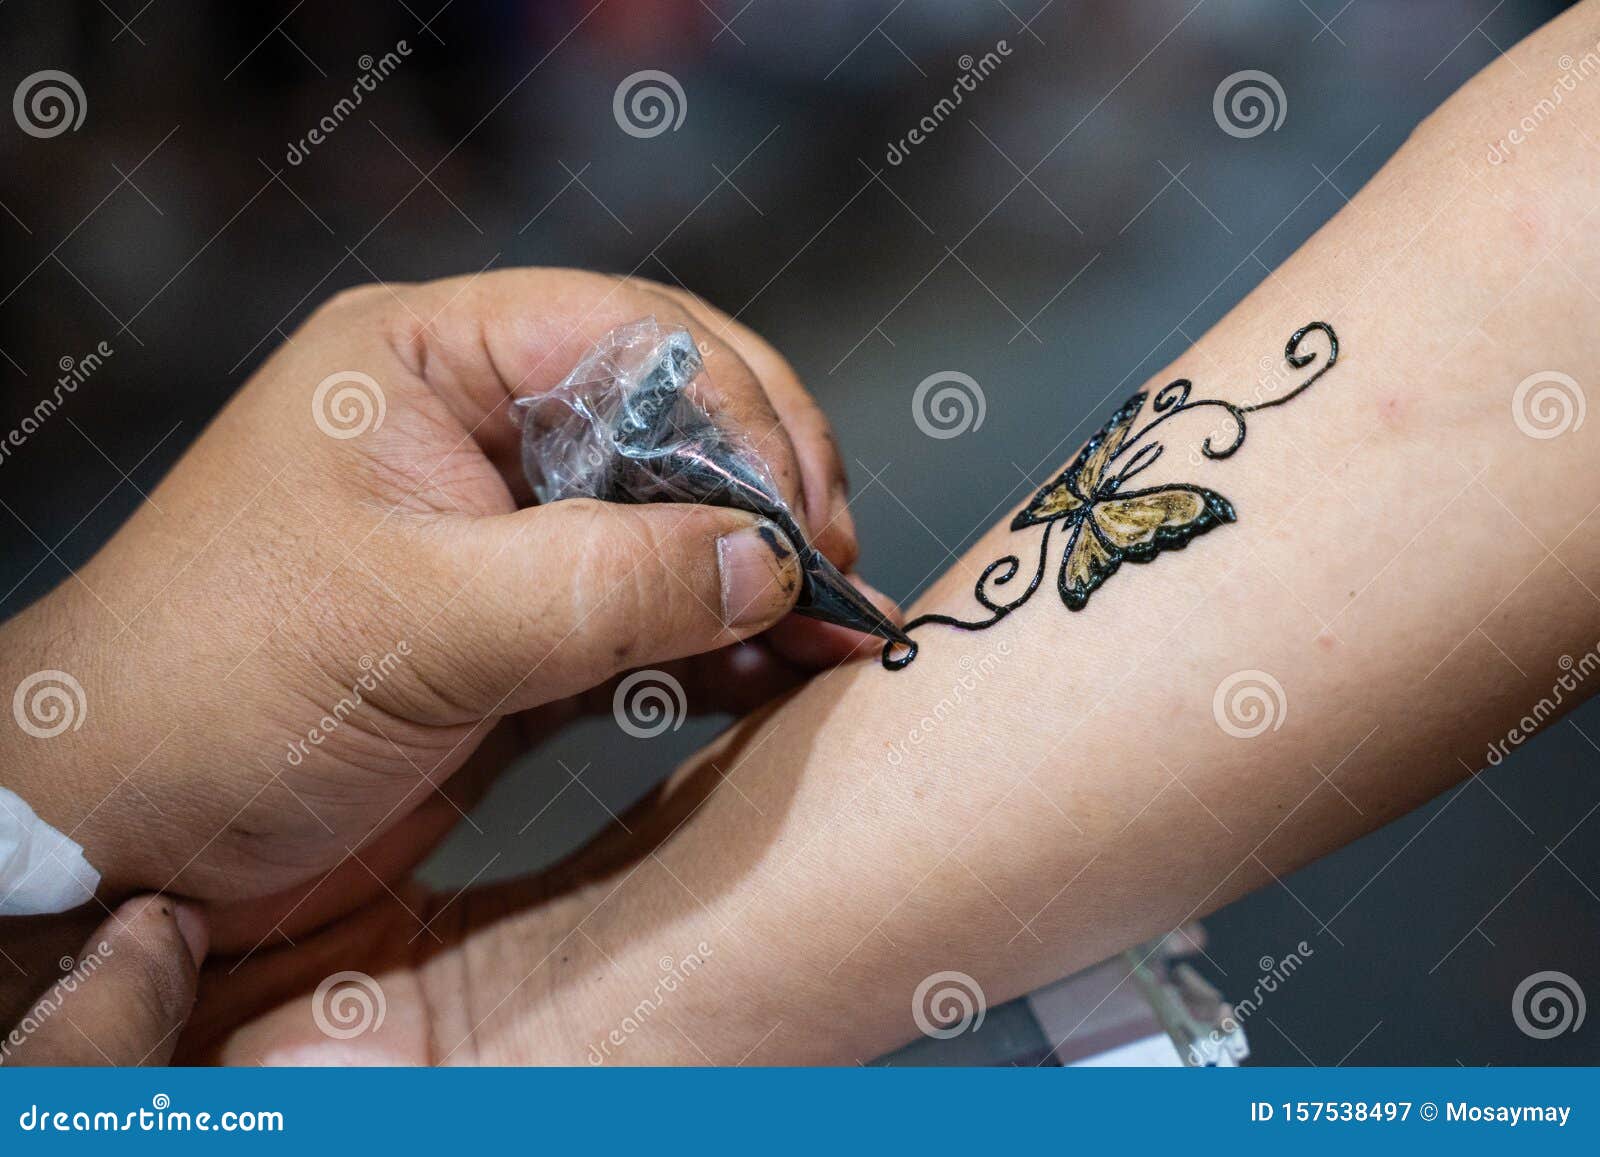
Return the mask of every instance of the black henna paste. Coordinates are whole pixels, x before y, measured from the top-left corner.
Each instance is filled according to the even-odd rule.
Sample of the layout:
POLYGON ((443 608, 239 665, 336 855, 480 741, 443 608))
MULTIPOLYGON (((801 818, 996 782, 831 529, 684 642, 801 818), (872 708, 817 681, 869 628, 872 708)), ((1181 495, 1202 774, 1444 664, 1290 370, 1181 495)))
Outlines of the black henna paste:
MULTIPOLYGON (((1231 441, 1217 448, 1209 435, 1199 448, 1205 458, 1220 460, 1235 454, 1246 438, 1245 415, 1283 404, 1306 390, 1338 361, 1338 339, 1331 325, 1317 320, 1297 330, 1286 343, 1284 358, 1292 369, 1304 369, 1317 355, 1298 349, 1308 334, 1316 330, 1327 337, 1328 351, 1320 366, 1293 390, 1269 401, 1244 406, 1217 399, 1190 400, 1191 381, 1176 379, 1157 392, 1150 406, 1154 416, 1140 428, 1133 429, 1148 395, 1138 392, 1119 408, 1056 479, 1040 490, 1011 522, 1013 532, 1043 525, 1037 566, 1022 593, 1008 602, 997 601, 989 591, 1015 581, 1022 567, 1020 555, 1008 554, 988 564, 975 585, 974 598, 990 613, 985 618, 966 620, 943 614, 926 614, 906 623, 905 632, 934 623, 971 631, 990 628, 1026 603, 1038 589, 1049 564, 1052 534, 1058 525, 1066 538, 1057 581, 1059 595, 1069 610, 1078 611, 1124 561, 1148 563, 1164 550, 1180 549, 1198 535, 1237 518, 1233 505, 1227 498, 1203 487, 1177 484, 1129 490, 1123 486, 1158 460, 1165 448, 1160 440, 1147 440, 1153 430, 1180 413, 1213 406, 1226 412, 1235 430, 1231 441)), ((889 670, 901 670, 917 657, 918 644, 886 643, 881 660, 889 670)))

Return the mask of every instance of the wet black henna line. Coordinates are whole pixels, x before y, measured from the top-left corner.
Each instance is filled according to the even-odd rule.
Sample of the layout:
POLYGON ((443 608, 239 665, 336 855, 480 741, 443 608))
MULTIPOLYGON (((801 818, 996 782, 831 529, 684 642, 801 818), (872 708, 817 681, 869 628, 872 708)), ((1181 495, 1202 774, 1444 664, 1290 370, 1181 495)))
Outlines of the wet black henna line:
MULTIPOLYGON (((936 623, 970 631, 982 630, 996 624, 1029 599, 1040 584, 1047 566, 1049 545, 1053 524, 1047 523, 1041 541, 1038 567, 1024 592, 1010 604, 996 604, 985 595, 983 588, 995 571, 1003 567, 1008 568, 1005 575, 995 580, 996 586, 1011 582, 1021 565, 1019 555, 1007 555, 993 561, 985 568, 975 587, 975 599, 994 613, 988 619, 968 621, 941 614, 928 614, 915 618, 902 629, 908 632, 915 627, 936 623)), ((913 640, 902 655, 891 657, 890 652, 898 644, 886 642, 882 656, 883 665, 890 670, 903 670, 916 656, 920 648, 913 640)))
MULTIPOLYGON (((1218 399, 1190 400, 1193 382, 1180 378, 1159 389, 1149 407, 1153 416, 1141 427, 1133 428, 1148 396, 1142 392, 1132 395, 1088 441, 1067 469, 1038 491, 1011 523, 1012 531, 1043 525, 1038 566, 1024 591, 1009 603, 996 602, 985 589, 1010 584, 1022 567, 1019 554, 1007 554, 987 565, 974 586, 974 599, 991 613, 987 618, 967 620, 944 614, 924 614, 904 625, 906 633, 934 623, 972 632, 994 626, 1030 600, 1041 583, 1048 564, 1052 530, 1060 522, 1068 531, 1057 582, 1058 594, 1070 611, 1082 610, 1091 595, 1126 562, 1148 563, 1164 551, 1184 548, 1194 537, 1238 517, 1229 499, 1199 486, 1174 484, 1124 491, 1124 484, 1154 464, 1165 450, 1164 442, 1146 442, 1151 432, 1174 416, 1205 407, 1222 408, 1234 425, 1232 440, 1218 448, 1209 434, 1199 447, 1204 458, 1227 459, 1241 447, 1247 434, 1245 415, 1278 406, 1304 393, 1338 361, 1339 345, 1334 329, 1326 322, 1314 321, 1296 330, 1285 345, 1284 357, 1291 369, 1305 369, 1318 355, 1298 348, 1311 331, 1321 332, 1329 341, 1326 356, 1314 372, 1290 392, 1268 401, 1242 405, 1218 399)), ((906 645, 886 643, 880 656, 885 669, 902 670, 916 658, 920 647, 914 641, 906 645)))

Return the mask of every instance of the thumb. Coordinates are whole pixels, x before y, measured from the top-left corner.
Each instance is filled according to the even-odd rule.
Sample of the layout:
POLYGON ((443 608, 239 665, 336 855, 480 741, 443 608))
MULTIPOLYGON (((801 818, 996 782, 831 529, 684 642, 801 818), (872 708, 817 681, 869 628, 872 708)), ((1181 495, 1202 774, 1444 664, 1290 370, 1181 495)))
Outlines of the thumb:
POLYGON ((728 508, 693 504, 622 505, 586 500, 569 500, 512 513, 453 523, 443 544, 458 590, 434 628, 454 669, 442 673, 488 713, 510 713, 587 690, 625 670, 707 652, 749 637, 775 624, 792 609, 803 584, 796 549, 775 525, 757 516, 728 508))
POLYGON ((0 1042, 0 1060, 9 1065, 163 1065, 169 1062, 195 999, 198 966, 206 951, 207 932, 199 910, 163 896, 144 896, 124 903, 96 930, 69 969, 0 1042))

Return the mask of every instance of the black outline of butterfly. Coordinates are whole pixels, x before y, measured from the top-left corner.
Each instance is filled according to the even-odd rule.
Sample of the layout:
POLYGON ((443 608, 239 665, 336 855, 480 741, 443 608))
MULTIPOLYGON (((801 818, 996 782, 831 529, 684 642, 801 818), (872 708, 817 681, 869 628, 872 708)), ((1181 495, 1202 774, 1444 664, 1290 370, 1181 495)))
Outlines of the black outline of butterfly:
POLYGON ((1123 483, 1153 463, 1162 451, 1159 443, 1147 444, 1134 454, 1120 471, 1106 476, 1124 450, 1126 438, 1148 395, 1142 392, 1132 396, 1086 444, 1070 465, 1052 482, 1040 489, 1011 523, 1011 531, 1058 522, 1070 530, 1056 585, 1068 609, 1081 611, 1091 595, 1127 561, 1145 564, 1167 550, 1181 549, 1195 537, 1223 523, 1237 520, 1232 503, 1212 490, 1185 484, 1172 484, 1130 491, 1120 490, 1123 483), (1151 525, 1136 525, 1130 529, 1105 522, 1107 509, 1153 510, 1157 520, 1151 525), (1200 508, 1192 514, 1160 510, 1161 500, 1168 495, 1192 499, 1200 508), (1082 553, 1081 578, 1074 576, 1074 557, 1082 553))

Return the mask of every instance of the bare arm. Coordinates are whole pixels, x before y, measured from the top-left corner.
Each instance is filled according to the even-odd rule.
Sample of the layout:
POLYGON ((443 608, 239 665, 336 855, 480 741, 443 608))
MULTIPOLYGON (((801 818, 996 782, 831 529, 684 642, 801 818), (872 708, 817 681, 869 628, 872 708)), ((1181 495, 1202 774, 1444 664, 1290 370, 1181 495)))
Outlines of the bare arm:
MULTIPOLYGON (((1190 351, 1150 382, 1135 425, 1151 420, 1160 387, 1178 377, 1242 410, 1249 433, 1232 456, 1205 457, 1235 436, 1221 408, 1177 415, 1159 431, 1165 450, 1136 485, 1204 487, 1236 513, 1144 566, 1124 565, 1072 612, 1055 585, 1069 527, 1058 521, 1040 590, 990 630, 921 627, 921 655, 903 672, 863 662, 820 678, 778 710, 739 726, 696 762, 678 796, 681 828, 648 854, 525 915, 506 916, 516 892, 485 892, 462 922, 462 949, 433 957, 416 973, 436 1012, 434 1059, 659 1062, 848 1062, 872 1057, 915 1035, 910 995, 932 971, 966 971, 996 1003, 1218 907, 1414 807, 1472 770, 1564 676, 1566 706, 1588 693, 1600 630, 1599 422, 1544 438, 1537 394, 1552 388, 1576 405, 1600 356, 1600 246, 1594 242, 1600 151, 1589 139, 1600 91, 1581 85, 1501 164, 1487 160, 1490 146, 1557 85, 1563 54, 1580 61, 1600 40, 1600 7, 1571 10, 1482 74, 1434 116, 1355 200, 1190 351), (1319 320, 1338 333, 1338 364, 1285 405, 1245 410, 1293 391, 1304 374, 1272 371, 1291 332, 1319 320), (1224 692, 1262 686, 1272 720, 1261 733, 1224 692)), ((972 588, 989 561, 1017 553, 1022 571, 994 600, 1014 597, 1033 570, 1044 528, 1010 529, 1008 516, 915 609, 983 619, 972 588)), ((238 1037, 238 1057, 260 1056, 271 1022, 238 1037)), ((1323 335, 1311 333, 1300 349, 1325 358, 1323 335)), ((1077 415, 1040 415, 1068 431, 1077 415)), ((1108 396, 1100 422, 1126 400, 1108 396)))

